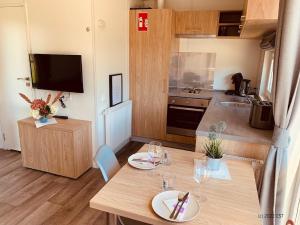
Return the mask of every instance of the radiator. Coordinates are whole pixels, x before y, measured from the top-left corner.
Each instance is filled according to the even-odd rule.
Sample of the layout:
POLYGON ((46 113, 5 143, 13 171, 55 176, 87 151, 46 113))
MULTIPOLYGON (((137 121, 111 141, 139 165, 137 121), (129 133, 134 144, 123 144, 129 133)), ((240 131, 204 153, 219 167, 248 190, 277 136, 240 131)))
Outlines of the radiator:
POLYGON ((132 110, 132 101, 129 100, 113 107, 107 109, 103 112, 105 121, 105 144, 111 147, 114 151, 116 153, 129 142, 131 135, 132 110))
POLYGON ((252 166, 256 183, 257 188, 257 190, 259 186, 261 181, 261 177, 263 170, 263 166, 264 162, 261 160, 254 159, 250 158, 241 157, 237 156, 224 154, 224 157, 228 159, 237 160, 241 160, 250 162, 252 166))

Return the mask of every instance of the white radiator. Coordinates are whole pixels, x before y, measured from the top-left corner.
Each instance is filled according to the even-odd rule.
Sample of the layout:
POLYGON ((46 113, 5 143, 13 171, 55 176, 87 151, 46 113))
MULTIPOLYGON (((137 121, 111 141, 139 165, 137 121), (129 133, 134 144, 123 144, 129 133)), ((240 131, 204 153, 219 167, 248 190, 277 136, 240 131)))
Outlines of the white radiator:
POLYGON ((129 142, 131 136, 132 110, 132 101, 129 100, 113 107, 106 109, 103 114, 104 114, 105 122, 105 143, 113 149, 115 153, 117 152, 124 146, 129 142))

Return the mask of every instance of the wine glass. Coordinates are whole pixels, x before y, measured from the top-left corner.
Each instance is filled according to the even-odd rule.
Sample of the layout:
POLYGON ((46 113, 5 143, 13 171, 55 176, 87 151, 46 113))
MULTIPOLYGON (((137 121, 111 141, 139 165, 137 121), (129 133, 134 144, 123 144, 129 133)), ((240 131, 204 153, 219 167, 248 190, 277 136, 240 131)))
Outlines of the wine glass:
POLYGON ((168 151, 164 149, 162 152, 161 159, 161 163, 162 165, 167 166, 171 165, 171 159, 170 155, 168 151))
POLYGON ((154 165, 157 163, 161 161, 162 153, 162 144, 159 142, 157 141, 153 141, 149 143, 148 152, 148 154, 149 158, 154 165))
MULTIPOLYGON (((153 141, 149 143, 148 150, 148 154, 149 160, 153 165, 153 169, 161 162, 162 148, 162 144, 160 142, 156 141, 153 141)), ((156 175, 157 174, 153 171, 151 171, 148 173, 152 176, 156 175)))
POLYGON ((194 165, 194 179, 196 182, 197 183, 203 183, 207 181, 209 177, 209 171, 207 167, 206 162, 203 160, 195 160, 194 165))
POLYGON ((208 199, 203 195, 203 193, 201 190, 201 184, 204 184, 209 179, 210 173, 208 168, 207 167, 207 161, 205 160, 201 160, 195 159, 194 162, 194 179, 196 183, 196 187, 194 191, 194 195, 198 198, 200 202, 204 202, 208 199))

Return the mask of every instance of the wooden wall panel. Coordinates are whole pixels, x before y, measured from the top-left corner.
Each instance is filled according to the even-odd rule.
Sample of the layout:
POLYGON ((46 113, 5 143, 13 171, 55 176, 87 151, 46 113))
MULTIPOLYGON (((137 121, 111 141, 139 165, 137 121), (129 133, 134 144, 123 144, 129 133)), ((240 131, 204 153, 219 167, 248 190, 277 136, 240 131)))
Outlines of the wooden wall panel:
POLYGON ((168 9, 159 10, 155 9, 153 10, 131 10, 130 13, 130 95, 133 102, 133 136, 137 136, 149 138, 164 139, 166 135, 166 126, 168 91, 168 75, 171 57, 171 53, 178 45, 175 41, 173 17, 173 11, 168 9), (148 32, 137 31, 137 18, 139 12, 147 12, 149 21, 148 32))

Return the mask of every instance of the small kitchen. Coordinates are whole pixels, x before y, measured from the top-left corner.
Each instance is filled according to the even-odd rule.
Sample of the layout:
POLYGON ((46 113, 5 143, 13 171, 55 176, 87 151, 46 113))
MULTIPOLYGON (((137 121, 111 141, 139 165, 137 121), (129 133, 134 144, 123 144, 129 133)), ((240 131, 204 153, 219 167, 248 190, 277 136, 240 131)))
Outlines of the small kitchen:
POLYGON ((253 1, 215 1, 208 3, 189 1, 182 3, 175 1, 146 1, 133 4, 130 11, 130 96, 133 101, 133 140, 145 142, 152 140, 159 140, 167 144, 176 143, 193 151, 203 151, 204 144, 209 134, 210 126, 223 120, 227 126, 223 136, 223 149, 225 154, 257 160, 265 161, 271 143, 274 123, 270 98, 274 52, 274 33, 276 29, 278 14, 278 1, 274 0, 272 4, 257 0, 253 1))

